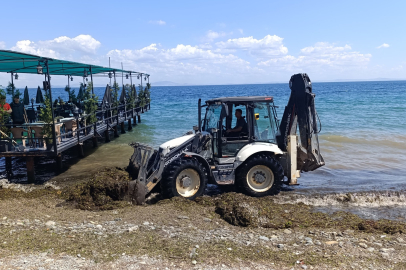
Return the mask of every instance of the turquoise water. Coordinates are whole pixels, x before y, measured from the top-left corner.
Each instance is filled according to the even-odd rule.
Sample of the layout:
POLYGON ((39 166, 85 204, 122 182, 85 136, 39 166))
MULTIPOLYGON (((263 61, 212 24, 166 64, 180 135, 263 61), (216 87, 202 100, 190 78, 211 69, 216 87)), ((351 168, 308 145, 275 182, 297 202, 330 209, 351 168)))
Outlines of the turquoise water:
MULTIPOLYGON (((387 82, 363 82, 313 83, 313 91, 316 95, 316 106, 322 125, 320 137, 320 150, 326 162, 325 166, 313 172, 303 174, 299 181, 300 185, 296 190, 354 191, 363 190, 406 189, 406 81, 391 81, 387 82)), ((97 156, 98 151, 114 151, 114 147, 121 147, 131 141, 140 141, 148 143, 156 147, 167 140, 180 136, 197 124, 197 103, 200 97, 202 101, 221 96, 228 96, 269 95, 274 97, 275 105, 280 106, 277 110, 280 119, 290 94, 290 90, 287 84, 192 86, 152 87, 151 92, 152 103, 150 111, 142 116, 142 125, 138 125, 132 132, 122 136, 115 142, 103 145, 92 154, 97 156)), ((61 89, 54 89, 54 98, 59 95, 66 99, 66 93, 61 89)), ((95 93, 102 97, 105 88, 95 88, 95 93)), ((128 162, 128 156, 124 157, 113 155, 115 159, 123 158, 123 164, 128 162)), ((29 90, 34 94, 36 90, 29 90)))

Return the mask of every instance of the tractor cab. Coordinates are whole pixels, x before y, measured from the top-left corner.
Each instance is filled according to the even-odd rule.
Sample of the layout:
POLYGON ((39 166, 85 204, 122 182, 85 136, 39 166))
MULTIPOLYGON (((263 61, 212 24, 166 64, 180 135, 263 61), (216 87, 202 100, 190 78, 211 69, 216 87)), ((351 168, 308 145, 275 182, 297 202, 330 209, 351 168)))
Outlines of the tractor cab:
POLYGON ((213 157, 219 164, 233 163, 238 152, 245 146, 254 142, 262 142, 276 144, 276 133, 279 128, 274 102, 272 97, 268 96, 255 96, 251 97, 224 97, 206 101, 206 105, 200 107, 206 107, 206 113, 200 129, 204 132, 209 132, 213 137, 212 148, 213 146, 213 157))

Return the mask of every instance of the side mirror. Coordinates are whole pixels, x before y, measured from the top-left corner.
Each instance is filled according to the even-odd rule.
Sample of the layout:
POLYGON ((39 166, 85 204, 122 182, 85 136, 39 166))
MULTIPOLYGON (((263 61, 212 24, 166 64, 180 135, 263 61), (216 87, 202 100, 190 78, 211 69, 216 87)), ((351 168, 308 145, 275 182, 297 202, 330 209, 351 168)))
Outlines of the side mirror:
POLYGON ((193 126, 193 130, 195 131, 198 131, 199 129, 199 127, 197 126, 193 126))

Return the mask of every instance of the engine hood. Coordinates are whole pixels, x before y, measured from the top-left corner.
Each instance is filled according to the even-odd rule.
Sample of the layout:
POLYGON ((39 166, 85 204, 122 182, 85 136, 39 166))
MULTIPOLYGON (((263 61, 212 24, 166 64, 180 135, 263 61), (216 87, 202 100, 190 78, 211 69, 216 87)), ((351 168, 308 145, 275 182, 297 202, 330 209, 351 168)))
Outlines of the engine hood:
POLYGON ((169 150, 178 146, 195 136, 194 134, 189 134, 191 135, 187 135, 173 139, 164 143, 160 145, 160 149, 162 150, 162 153, 165 157, 165 155, 171 151, 169 150))

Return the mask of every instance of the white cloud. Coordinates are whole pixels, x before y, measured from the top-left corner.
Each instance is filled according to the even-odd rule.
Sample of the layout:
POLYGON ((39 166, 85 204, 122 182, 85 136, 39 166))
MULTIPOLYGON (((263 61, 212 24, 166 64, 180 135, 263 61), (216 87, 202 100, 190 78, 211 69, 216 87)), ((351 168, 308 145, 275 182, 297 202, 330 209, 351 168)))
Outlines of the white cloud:
POLYGON ((5 49, 6 47, 5 42, 0 41, 0 49, 5 49))
POLYGON ((162 20, 157 20, 155 21, 149 21, 150 24, 162 25, 166 25, 166 22, 162 20))
POLYGON ((48 40, 40 41, 36 42, 28 40, 22 40, 17 42, 11 49, 17 51, 33 54, 50 57, 66 59, 76 59, 82 55, 96 55, 96 50, 100 47, 101 43, 89 35, 79 35, 71 39, 70 37, 64 36, 59 37, 52 40, 48 40))
POLYGON ((335 53, 351 50, 351 46, 347 45, 343 46, 344 47, 335 46, 332 44, 325 42, 319 42, 314 45, 315 46, 306 47, 302 49, 301 48, 301 53, 302 53, 306 55, 311 55, 311 54, 315 55, 335 53))
MULTIPOLYGON (((326 42, 318 42, 311 46, 304 47, 298 51, 288 53, 288 48, 283 44, 284 38, 274 35, 267 35, 261 39, 257 39, 251 36, 225 40, 220 42, 203 42, 199 45, 187 44, 180 44, 169 48, 157 43, 152 43, 147 47, 118 50, 111 50, 106 54, 98 54, 101 43, 89 35, 81 35, 72 38, 63 36, 50 40, 37 41, 21 40, 16 43, 12 50, 70 60, 107 66, 109 57, 111 57, 112 66, 119 68, 123 62, 124 68, 151 74, 154 81, 170 81, 193 84, 242 83, 252 83, 276 81, 286 81, 293 73, 304 72, 309 73, 312 79, 360 79, 363 74, 365 78, 372 75, 371 71, 377 73, 382 70, 389 72, 391 67, 383 67, 371 66, 372 55, 354 50, 350 45, 339 45, 326 42)), ((208 31, 205 37, 214 40, 230 34, 222 32, 208 31)), ((55 83, 63 85, 66 78, 55 78, 55 83)), ((400 74, 405 64, 401 67, 397 67, 396 74, 400 74)), ((0 48, 5 46, 4 42, 0 42, 0 48)), ((19 83, 23 81, 23 75, 19 83)))
POLYGON ((288 53, 288 49, 283 44, 283 38, 279 37, 275 35, 268 35, 261 39, 256 39, 251 36, 234 39, 230 39, 226 41, 218 42, 216 44, 220 51, 228 51, 232 52, 237 50, 248 51, 252 55, 259 59, 263 59, 276 56, 284 55, 288 53))
POLYGON ((242 34, 243 34, 243 29, 238 29, 239 33, 242 34))
POLYGON ((277 67, 281 69, 294 71, 295 70, 303 71, 310 70, 316 71, 322 74, 340 71, 345 73, 353 69, 365 68, 368 64, 372 56, 371 54, 365 54, 352 50, 351 46, 347 45, 343 46, 336 46, 332 44, 324 42, 320 42, 312 46, 306 47, 300 50, 302 52, 297 56, 288 55, 278 58, 274 58, 259 62, 258 65, 262 67, 277 67))
POLYGON ((250 63, 232 54, 221 54, 195 46, 180 44, 173 48, 163 49, 155 43, 143 48, 134 50, 111 50, 108 54, 115 63, 123 62, 125 67, 153 74, 159 74, 159 80, 186 81, 190 83, 203 83, 206 76, 218 77, 225 76, 230 77, 240 73, 250 73, 252 69, 259 69, 256 67, 251 67, 250 63))
POLYGON ((383 44, 377 47, 377 49, 386 48, 390 47, 390 45, 386 43, 383 43, 383 44))
POLYGON ((198 48, 205 49, 211 49, 214 47, 209 43, 203 43, 205 44, 201 44, 197 46, 198 48))
POLYGON ((217 32, 210 30, 206 33, 206 34, 204 38, 204 40, 208 42, 212 42, 214 40, 218 38, 223 37, 227 35, 227 33, 223 32, 217 32))

